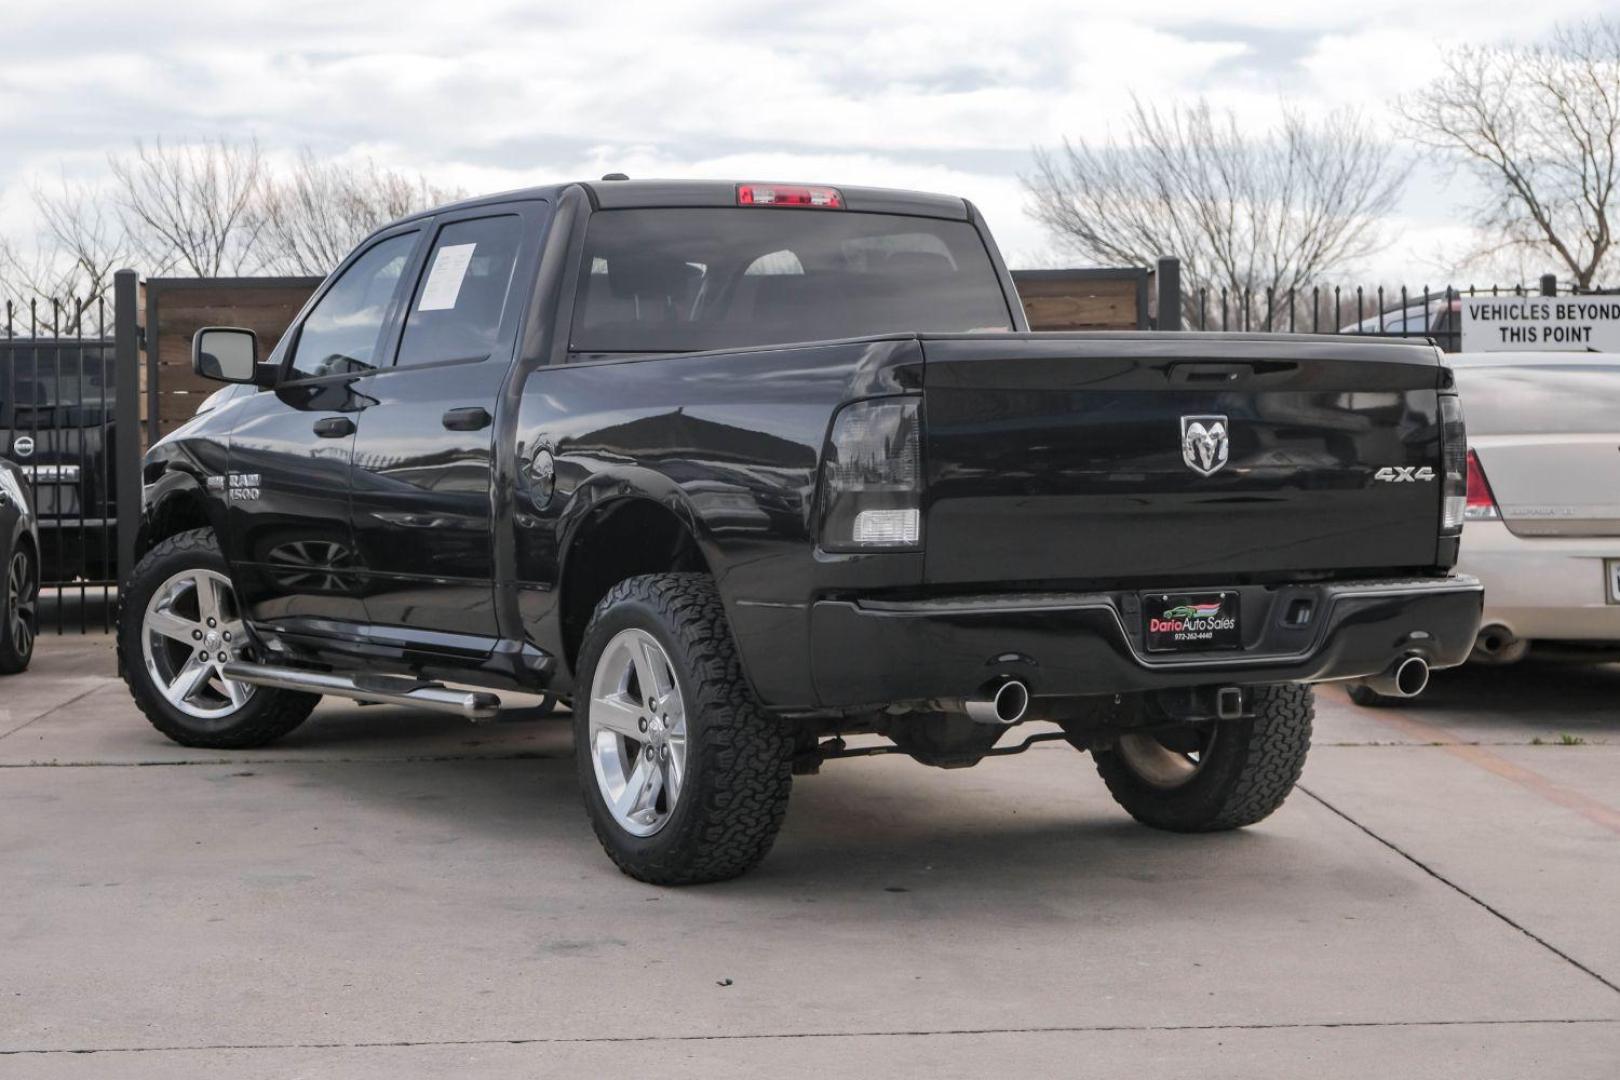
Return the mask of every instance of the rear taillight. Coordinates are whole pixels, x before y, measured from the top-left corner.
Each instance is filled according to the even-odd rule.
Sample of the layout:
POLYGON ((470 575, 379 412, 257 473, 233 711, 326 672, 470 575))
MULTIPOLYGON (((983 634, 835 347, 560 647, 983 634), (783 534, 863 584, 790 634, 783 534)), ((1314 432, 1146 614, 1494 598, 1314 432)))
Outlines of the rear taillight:
POLYGON ((841 193, 836 188, 816 186, 745 184, 737 187, 737 205, 837 209, 843 208, 841 193))
POLYGON ((894 397, 855 402, 839 410, 833 425, 823 465, 823 493, 820 535, 823 549, 833 551, 903 550, 920 548, 921 432, 918 397, 894 397))
POLYGON ((1439 398, 1441 426, 1443 474, 1441 534, 1456 534, 1462 530, 1468 485, 1468 455, 1465 427, 1459 398, 1453 394, 1442 394, 1439 398))
POLYGON ((1477 455, 1472 449, 1467 452, 1466 493, 1465 521, 1485 520, 1500 520, 1501 515, 1493 494, 1477 455))

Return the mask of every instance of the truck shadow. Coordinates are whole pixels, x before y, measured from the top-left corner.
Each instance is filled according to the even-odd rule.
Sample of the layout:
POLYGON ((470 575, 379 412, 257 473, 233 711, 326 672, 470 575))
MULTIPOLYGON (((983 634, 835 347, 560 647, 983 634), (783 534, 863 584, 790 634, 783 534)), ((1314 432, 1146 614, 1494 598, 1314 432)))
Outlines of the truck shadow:
POLYGON ((272 752, 320 759, 443 760, 470 758, 567 758, 571 753, 570 719, 565 708, 543 719, 529 709, 507 710, 498 721, 474 724, 455 716, 391 706, 371 706, 328 698, 310 720, 270 748, 272 752))
MULTIPOLYGON (((797 778, 785 828, 764 864, 738 882, 675 892, 762 899, 810 916, 853 901, 898 906, 912 893, 962 911, 995 902, 1001 917, 1037 918, 1082 896, 1127 898, 1150 907, 1165 904, 1167 882, 1180 894, 1198 894, 1206 888, 1260 892, 1301 875, 1371 874, 1365 891, 1382 896, 1403 886, 1382 859, 1364 865, 1306 841, 1296 816, 1294 826, 1194 837, 1161 833, 1137 825, 1112 803, 1086 757, 1060 746, 962 771, 940 772, 897 757, 829 764, 821 775, 797 778)), ((497 865, 532 866, 549 877, 584 878, 619 899, 671 893, 621 876, 600 849, 582 807, 565 716, 530 724, 545 752, 422 762, 419 768, 368 768, 349 756, 336 774, 311 761, 292 786, 335 789, 397 820, 403 833, 490 849, 497 865)), ((1315 810, 1307 797, 1298 794, 1277 821, 1315 810)))

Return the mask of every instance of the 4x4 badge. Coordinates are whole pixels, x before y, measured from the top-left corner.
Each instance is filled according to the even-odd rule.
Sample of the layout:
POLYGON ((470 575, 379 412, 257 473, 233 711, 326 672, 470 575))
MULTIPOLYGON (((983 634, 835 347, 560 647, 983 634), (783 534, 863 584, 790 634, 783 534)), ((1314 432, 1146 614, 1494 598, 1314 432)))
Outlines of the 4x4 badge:
POLYGON ((1432 467, 1427 466, 1417 467, 1386 467, 1378 468, 1374 475, 1374 479, 1381 482, 1402 483, 1426 482, 1431 481, 1435 478, 1435 472, 1432 467))
POLYGON ((1195 415, 1181 417, 1181 441, 1184 463, 1202 476, 1212 475, 1227 463, 1229 453, 1227 419, 1225 415, 1195 415))

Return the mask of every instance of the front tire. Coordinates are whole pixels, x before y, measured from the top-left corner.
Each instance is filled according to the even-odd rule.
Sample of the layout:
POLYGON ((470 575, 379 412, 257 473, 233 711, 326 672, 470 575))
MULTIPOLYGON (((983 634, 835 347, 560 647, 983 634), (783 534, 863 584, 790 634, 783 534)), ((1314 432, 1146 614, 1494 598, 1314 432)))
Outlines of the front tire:
POLYGON ((576 766, 587 813, 603 849, 625 874, 652 884, 681 885, 730 879, 747 872, 766 856, 783 821, 791 787, 791 737, 784 722, 765 713, 746 682, 713 580, 703 574, 673 573, 630 578, 614 586, 597 607, 583 638, 573 714, 576 766))
POLYGON ((320 699, 318 695, 254 686, 224 679, 219 669, 234 659, 252 659, 252 645, 236 602, 225 562, 211 530, 199 528, 164 539, 143 557, 119 593, 118 645, 121 671, 138 707, 158 731, 182 746, 238 750, 265 745, 289 733, 306 719, 320 699))
POLYGON ((1261 821, 1282 805, 1299 778, 1309 748, 1314 710, 1314 693, 1309 685, 1283 684, 1251 688, 1252 717, 1159 731, 1122 733, 1111 748, 1093 750, 1096 767, 1116 801, 1139 822, 1156 828, 1179 832, 1209 832, 1240 828, 1261 821))

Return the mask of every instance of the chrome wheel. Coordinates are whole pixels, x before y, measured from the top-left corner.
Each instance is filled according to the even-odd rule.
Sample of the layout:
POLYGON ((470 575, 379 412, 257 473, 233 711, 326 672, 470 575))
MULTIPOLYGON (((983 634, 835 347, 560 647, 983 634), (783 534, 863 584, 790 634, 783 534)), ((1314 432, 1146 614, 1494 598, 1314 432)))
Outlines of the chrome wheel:
POLYGON ((639 629, 625 629, 610 639, 596 666, 588 707, 588 734, 595 777, 602 796, 617 825, 638 838, 653 835, 665 825, 678 803, 685 778, 687 730, 681 691, 666 651, 652 635, 639 629))
POLYGON ((1150 733, 1132 733, 1119 736, 1116 749, 1121 759, 1142 781, 1155 788, 1166 789, 1178 788, 1190 782, 1202 770, 1217 734, 1217 725, 1209 724, 1196 727, 1150 733))
POLYGON ((5 612, 6 624, 13 650, 20 657, 30 657, 33 645, 36 590, 37 584, 35 580, 31 560, 26 550, 19 549, 13 555, 8 568, 5 612))
POLYGON ((248 643, 229 580, 217 571, 190 568, 170 576, 153 594, 144 613, 141 636, 144 662, 156 688, 173 707, 190 717, 208 720, 228 717, 246 704, 256 690, 252 685, 224 679, 221 668, 228 662, 240 658, 248 643))

